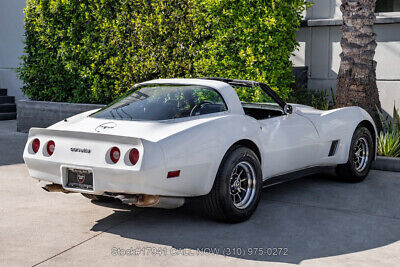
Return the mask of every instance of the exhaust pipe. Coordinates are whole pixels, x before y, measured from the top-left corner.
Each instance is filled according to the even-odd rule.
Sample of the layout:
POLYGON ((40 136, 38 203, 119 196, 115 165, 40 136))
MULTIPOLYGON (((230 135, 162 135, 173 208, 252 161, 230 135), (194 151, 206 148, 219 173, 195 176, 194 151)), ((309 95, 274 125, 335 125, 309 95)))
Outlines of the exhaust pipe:
POLYGON ((119 195, 114 198, 120 199, 122 203, 131 205, 135 205, 138 207, 150 207, 168 209, 174 209, 180 207, 185 203, 185 199, 183 198, 171 197, 167 197, 155 195, 140 195, 136 196, 132 195, 119 195))
POLYGON ((172 197, 166 197, 160 196, 159 199, 159 201, 155 207, 159 208, 168 209, 173 209, 178 208, 184 205, 185 201, 185 199, 184 198, 172 197))
POLYGON ((136 196, 122 195, 118 195, 116 196, 115 197, 115 198, 120 200, 123 204, 132 205, 137 203, 138 201, 138 197, 136 196))
POLYGON ((56 192, 71 193, 71 192, 64 189, 61 185, 57 184, 48 184, 42 187, 45 191, 50 192, 56 192))
POLYGON ((138 202, 136 204, 137 207, 153 207, 159 204, 160 202, 160 198, 159 196, 149 195, 142 195, 138 198, 138 202))

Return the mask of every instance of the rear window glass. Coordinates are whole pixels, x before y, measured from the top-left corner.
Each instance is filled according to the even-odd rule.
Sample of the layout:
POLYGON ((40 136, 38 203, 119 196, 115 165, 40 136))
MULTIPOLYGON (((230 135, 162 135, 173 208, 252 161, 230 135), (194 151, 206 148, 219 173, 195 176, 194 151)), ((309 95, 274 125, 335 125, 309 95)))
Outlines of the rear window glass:
POLYGON ((146 85, 135 88, 119 99, 97 112, 90 116, 96 118, 123 120, 165 120, 188 117, 221 112, 226 111, 227 107, 222 97, 218 92, 211 88, 195 85, 146 85))

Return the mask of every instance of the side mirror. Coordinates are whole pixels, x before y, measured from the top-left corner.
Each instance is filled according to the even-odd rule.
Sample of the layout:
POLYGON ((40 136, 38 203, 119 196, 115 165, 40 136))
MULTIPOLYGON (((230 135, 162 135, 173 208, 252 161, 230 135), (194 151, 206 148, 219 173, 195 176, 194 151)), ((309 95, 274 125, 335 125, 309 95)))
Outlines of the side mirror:
POLYGON ((293 107, 291 106, 292 105, 286 104, 284 108, 284 113, 287 114, 292 114, 293 112, 293 107))

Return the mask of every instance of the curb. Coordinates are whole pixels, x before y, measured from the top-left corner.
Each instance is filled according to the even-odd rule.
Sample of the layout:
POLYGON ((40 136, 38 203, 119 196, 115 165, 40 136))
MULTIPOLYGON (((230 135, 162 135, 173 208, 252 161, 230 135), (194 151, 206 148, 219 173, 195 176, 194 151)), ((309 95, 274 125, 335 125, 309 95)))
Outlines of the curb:
POLYGON ((385 171, 400 172, 400 158, 384 157, 378 156, 372 165, 372 169, 385 171))

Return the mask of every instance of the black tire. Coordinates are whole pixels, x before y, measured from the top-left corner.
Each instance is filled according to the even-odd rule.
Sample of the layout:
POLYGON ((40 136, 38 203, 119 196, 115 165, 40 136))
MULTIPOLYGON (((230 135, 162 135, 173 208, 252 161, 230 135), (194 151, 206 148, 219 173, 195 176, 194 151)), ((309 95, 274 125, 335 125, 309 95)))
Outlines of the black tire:
POLYGON ((262 187, 262 174, 259 160, 255 153, 249 148, 241 146, 236 146, 227 153, 222 162, 217 173, 212 190, 209 194, 198 198, 199 202, 199 207, 205 215, 215 220, 224 222, 235 223, 245 221, 253 214, 259 203, 262 187), (247 202, 239 207, 240 203, 239 200, 240 194, 244 194, 242 204, 247 198, 248 190, 250 195, 247 202), (235 200, 231 194, 235 190, 240 190, 239 196, 235 194, 235 200), (245 171, 245 177, 237 175, 242 167, 242 175, 245 171), (234 181, 242 180, 239 185, 236 183, 230 184, 234 181), (240 189, 243 185, 247 190, 240 189), (234 170, 237 174, 232 174, 234 170), (246 184, 245 179, 248 179, 246 184), (252 178, 245 178, 247 177, 254 177, 252 178), (234 203, 235 201, 239 203, 234 203))
POLYGON ((91 200, 97 201, 100 202, 108 202, 112 200, 113 198, 105 196, 97 195, 82 193, 83 196, 91 200))
MULTIPOLYGON (((371 132, 367 128, 363 127, 358 127, 353 135, 350 147, 348 162, 342 165, 338 165, 336 168, 336 174, 338 179, 344 182, 355 183, 361 182, 365 179, 369 172, 371 167, 372 162, 374 158, 374 145, 373 138, 371 132), (367 154, 367 158, 363 164, 362 163, 363 168, 361 170, 361 164, 355 162, 356 158, 359 159, 359 157, 356 157, 356 153, 359 144, 364 143, 364 139, 366 142, 365 147, 367 147, 367 153, 364 152, 364 155, 367 154)), ((362 155, 361 153, 357 155, 362 155)))

